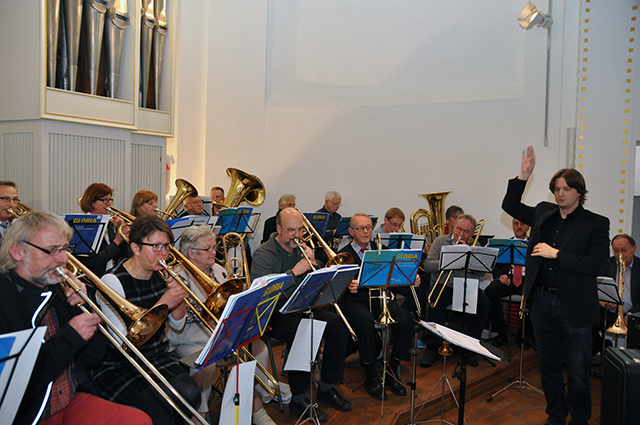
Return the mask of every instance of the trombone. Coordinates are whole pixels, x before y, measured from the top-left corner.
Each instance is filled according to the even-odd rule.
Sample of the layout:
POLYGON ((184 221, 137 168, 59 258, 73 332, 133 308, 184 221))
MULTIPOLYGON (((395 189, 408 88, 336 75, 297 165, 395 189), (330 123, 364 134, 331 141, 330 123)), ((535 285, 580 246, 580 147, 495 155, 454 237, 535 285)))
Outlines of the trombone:
MULTIPOLYGON (((215 286, 219 284, 214 282, 204 273, 200 270, 181 253, 172 246, 171 252, 178 261, 193 275, 196 280, 206 291, 208 286, 215 286)), ((208 317, 218 324, 218 319, 205 303, 202 302, 172 268, 171 269, 163 259, 159 263, 178 284, 183 287, 192 301, 196 303, 208 317)), ((256 361, 256 365, 259 369, 275 387, 274 390, 257 375, 254 376, 258 382, 269 394, 273 399, 280 391, 278 383, 263 365, 256 361)), ((185 297, 186 306, 194 313, 209 330, 213 333, 215 330, 189 300, 185 297)), ((251 360, 256 360, 246 347, 242 347, 241 350, 245 356, 251 360)), ((238 356, 241 363, 245 361, 238 356)))
MULTIPOLYGON (((331 256, 327 265, 352 264, 353 262, 353 258, 350 254, 346 253, 344 254, 334 254, 333 259, 331 256), (343 259, 347 259, 350 257, 351 259, 351 263, 345 262, 338 262, 343 259), (339 259, 335 262, 331 261, 337 258, 339 259), (349 257, 339 257, 345 255, 349 257)), ((358 338, 357 337, 340 308, 337 302, 333 302, 332 305, 333 305, 337 313, 347 328, 354 342, 357 342, 358 338)), ((312 269, 313 271, 317 270, 305 252, 298 239, 293 239, 297 245, 301 252, 304 258, 312 269)), ((332 251, 329 249, 330 252, 334 252, 332 251)), ((305 216, 301 214, 303 217, 305 216)))
MULTIPOLYGON (((619 304, 617 307, 617 317, 615 323, 606 330, 607 333, 615 334, 614 335, 617 340, 618 335, 626 335, 628 332, 628 328, 624 321, 624 313, 623 304, 619 304)), ((618 259, 619 268, 618 277, 618 295, 622 301, 625 281, 625 262, 621 254, 618 259)))
MULTIPOLYGON (((81 289, 66 273, 62 267, 57 267, 56 272, 60 275, 63 288, 67 286, 74 290, 92 310, 101 318, 103 322, 122 342, 146 367, 172 394, 176 398, 188 409, 194 418, 204 425, 208 424, 200 415, 180 394, 155 367, 138 349, 107 317, 100 309, 81 289)), ((98 327, 101 332, 136 369, 149 383, 182 417, 188 424, 194 425, 194 423, 177 405, 171 397, 131 355, 127 352, 110 332, 101 324, 98 327)), ((89 277, 96 286, 100 286, 98 282, 106 286, 100 279, 93 281, 96 276, 92 274, 89 277)), ((88 308, 82 304, 77 306, 85 313, 91 314, 88 308)), ((69 260, 75 259, 70 253, 68 255, 69 260)))
MULTIPOLYGON (((434 303, 431 299, 434 294, 440 282, 445 270, 442 270, 439 275, 430 292, 428 298, 428 303, 431 308, 435 309, 453 273, 453 270, 449 270, 449 272, 444 282, 441 284, 442 286, 434 303)), ((481 219, 477 221, 475 229, 475 236, 470 246, 476 246, 485 223, 485 219, 481 219)), ((459 238, 456 242, 456 244, 463 243, 459 238)))
MULTIPOLYGON (((336 254, 328 245, 317 231, 313 225, 300 210, 296 208, 302 218, 304 227, 308 235, 303 241, 304 242, 310 241, 315 236, 319 244, 329 259, 325 266, 328 267, 335 265, 350 264, 354 264, 354 259, 351 254, 347 253, 336 254)), ((313 269, 313 266, 302 249, 301 250, 303 254, 313 269)), ((300 246, 300 245, 296 238, 296 243, 300 246)), ((313 250, 314 246, 310 244, 310 245, 313 250)))

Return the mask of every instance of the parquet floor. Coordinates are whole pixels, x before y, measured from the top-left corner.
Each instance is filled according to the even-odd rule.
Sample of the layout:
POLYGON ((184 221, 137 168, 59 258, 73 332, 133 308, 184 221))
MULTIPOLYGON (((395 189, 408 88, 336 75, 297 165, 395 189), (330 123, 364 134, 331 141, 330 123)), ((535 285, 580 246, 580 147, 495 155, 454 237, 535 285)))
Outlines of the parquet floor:
MULTIPOLYGON (((441 387, 438 386, 429 400, 425 401, 443 374, 443 364, 441 360, 430 368, 417 367, 415 413, 424 404, 421 412, 415 416, 412 422, 410 415, 410 394, 405 397, 398 397, 388 392, 389 397, 382 407, 380 402, 369 397, 362 386, 364 376, 356 353, 347 359, 345 374, 345 383, 336 387, 353 404, 353 410, 347 413, 339 412, 322 403, 318 406, 329 414, 329 424, 378 425, 403 425, 409 423, 421 423, 430 419, 435 423, 440 423, 441 387)), ((468 375, 464 416, 467 424, 482 425, 508 424, 529 425, 545 424, 546 420, 544 396, 531 390, 511 388, 494 398, 492 402, 487 402, 487 397, 508 384, 507 378, 517 378, 519 373, 519 347, 512 347, 512 362, 498 362, 495 368, 481 359, 478 367, 467 367, 468 375)), ((537 354, 533 349, 525 350, 523 379, 532 385, 541 388, 539 371, 537 365, 537 354)), ((277 403, 271 402, 264 407, 277 424, 295 424, 298 418, 290 412, 286 406, 283 412, 279 412, 277 403)), ((592 378, 593 415, 590 423, 595 424, 600 422, 601 379, 592 378)), ((453 404, 452 398, 447 390, 444 419, 452 423, 458 423, 458 410, 453 404)), ((459 397, 459 380, 451 377, 456 358, 455 353, 447 362, 446 373, 457 397, 459 397)), ((411 363, 403 363, 401 372, 403 382, 409 381, 411 377, 411 363)), ((279 370, 282 364, 281 347, 276 345, 274 350, 279 370)), ((219 408, 220 398, 216 397, 211 404, 212 414, 219 408)))

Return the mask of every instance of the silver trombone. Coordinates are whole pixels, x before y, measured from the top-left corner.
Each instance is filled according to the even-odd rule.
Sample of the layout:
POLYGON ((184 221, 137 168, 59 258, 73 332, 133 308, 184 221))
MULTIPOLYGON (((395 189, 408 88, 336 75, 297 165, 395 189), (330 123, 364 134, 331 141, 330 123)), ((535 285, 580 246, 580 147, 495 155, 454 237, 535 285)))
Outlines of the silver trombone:
MULTIPOLYGON (((129 341, 126 337, 107 317, 101 310, 82 290, 66 273, 62 267, 57 267, 56 271, 67 285, 76 292, 91 309, 101 318, 103 322, 122 342, 149 370, 173 395, 177 399, 181 402, 200 423, 204 425, 209 425, 200 415, 180 394, 155 367, 149 360, 145 358, 135 345, 129 341)), ((120 352, 168 403, 177 411, 188 424, 195 425, 192 421, 178 406, 167 393, 142 367, 121 345, 111 333, 102 325, 97 326, 102 333, 120 352)), ((77 306, 85 313, 90 314, 92 313, 82 304, 77 306)), ((91 280, 96 276, 86 276, 91 280)), ((65 286, 61 280, 63 287, 65 286)))

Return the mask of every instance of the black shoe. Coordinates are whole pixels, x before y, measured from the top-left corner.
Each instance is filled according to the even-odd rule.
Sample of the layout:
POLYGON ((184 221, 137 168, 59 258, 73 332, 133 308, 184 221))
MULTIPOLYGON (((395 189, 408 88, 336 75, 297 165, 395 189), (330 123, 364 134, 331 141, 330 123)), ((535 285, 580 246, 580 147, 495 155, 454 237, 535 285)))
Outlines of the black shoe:
MULTIPOLYGON (((310 404, 310 399, 305 397, 301 402, 297 403, 292 400, 289 404, 289 408, 291 412, 298 416, 302 415, 310 404)), ((320 409, 315 407, 315 411, 320 422, 324 422, 328 421, 328 414, 320 409)), ((310 408, 306 413, 307 418, 310 412, 310 408)))
POLYGON ((478 358, 476 353, 468 353, 467 357, 466 362, 467 365, 473 367, 478 367, 478 358))
POLYGON ((392 393, 398 396, 405 396, 407 395, 407 391, 403 385, 397 380, 388 373, 387 374, 385 381, 385 386, 389 388, 392 393))
POLYGON ((505 332, 499 332, 497 336, 493 338, 491 342, 493 346, 498 348, 503 346, 507 344, 507 333, 505 332))
POLYGON ((383 390, 380 380, 376 377, 372 378, 366 378, 364 383, 364 387, 368 394, 373 398, 379 400, 387 400, 387 394, 383 390))
POLYGON ((342 396, 340 394, 334 387, 327 391, 317 391, 317 400, 322 402, 329 403, 330 406, 335 409, 342 412, 346 412, 351 411, 352 407, 351 403, 342 396))
POLYGON ((422 358, 420 362, 420 366, 423 367, 429 367, 431 366, 437 361, 438 355, 437 351, 433 349, 429 348, 425 348, 423 357, 422 358))

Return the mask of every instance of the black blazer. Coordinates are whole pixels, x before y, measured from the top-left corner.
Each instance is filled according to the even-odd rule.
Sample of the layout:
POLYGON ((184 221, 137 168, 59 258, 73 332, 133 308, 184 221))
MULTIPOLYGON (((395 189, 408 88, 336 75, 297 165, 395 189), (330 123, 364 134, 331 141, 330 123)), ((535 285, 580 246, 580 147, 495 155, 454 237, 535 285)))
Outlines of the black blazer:
MULTIPOLYGON (((567 230, 557 258, 558 284, 562 305, 571 324, 577 327, 591 327, 599 322, 597 287, 597 276, 604 275, 609 257, 609 219, 578 206, 574 213, 574 219, 567 230)), ((510 215, 531 227, 526 260, 526 271, 523 294, 531 296, 542 261, 542 257, 531 257, 532 250, 538 243, 542 242, 541 225, 554 214, 558 214, 558 205, 544 201, 533 207, 522 204, 521 199, 527 182, 516 178, 509 181, 507 192, 503 200, 502 209, 510 215)))
MULTIPOLYGON (((631 274, 631 282, 625 282, 625 285, 631 285, 631 293, 633 308, 627 313, 633 313, 640 312, 640 258, 634 255, 633 266, 631 274)), ((617 266, 615 257, 611 257, 608 264, 607 269, 606 276, 616 279, 617 270, 617 266)))

